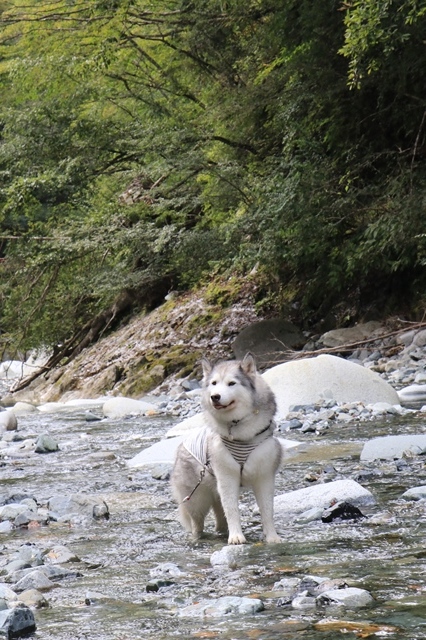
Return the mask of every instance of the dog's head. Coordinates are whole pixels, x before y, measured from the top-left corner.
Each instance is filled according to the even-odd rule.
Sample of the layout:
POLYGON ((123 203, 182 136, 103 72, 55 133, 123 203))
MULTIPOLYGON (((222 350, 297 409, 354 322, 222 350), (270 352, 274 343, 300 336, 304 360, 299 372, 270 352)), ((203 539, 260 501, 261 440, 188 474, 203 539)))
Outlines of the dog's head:
POLYGON ((206 408, 218 415, 222 414, 228 420, 235 419, 233 414, 240 414, 242 410, 245 412, 251 409, 255 390, 257 373, 255 361, 252 354, 248 353, 242 361, 222 361, 213 365, 206 359, 202 360, 203 373, 204 403, 206 408))

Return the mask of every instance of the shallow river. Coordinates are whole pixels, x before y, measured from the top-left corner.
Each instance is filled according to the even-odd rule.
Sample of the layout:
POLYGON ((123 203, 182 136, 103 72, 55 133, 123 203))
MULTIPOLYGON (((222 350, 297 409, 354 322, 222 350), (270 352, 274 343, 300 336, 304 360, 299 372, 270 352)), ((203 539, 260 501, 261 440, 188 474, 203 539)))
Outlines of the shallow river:
POLYGON ((422 415, 383 422, 333 426, 322 436, 292 432, 288 437, 304 442, 302 450, 289 456, 277 480, 277 493, 309 486, 307 474, 319 474, 321 478, 358 478, 359 472, 377 468, 381 474, 359 481, 375 495, 378 505, 364 512, 368 518, 355 522, 301 524, 277 522, 283 544, 267 545, 258 543, 261 529, 258 516, 253 515, 251 494, 242 495, 243 527, 250 543, 236 569, 212 569, 209 557, 227 542, 211 534, 197 544, 190 541, 175 519, 175 509, 167 480, 154 480, 150 472, 129 470, 125 462, 145 447, 159 440, 174 423, 164 418, 112 420, 86 423, 83 411, 52 414, 31 414, 19 417, 19 431, 28 434, 48 433, 59 441, 60 452, 10 460, 0 470, 3 494, 30 493, 42 504, 53 495, 85 492, 102 496, 110 507, 110 519, 72 526, 56 523, 29 530, 20 530, 0 536, 0 553, 9 553, 26 542, 44 547, 63 543, 81 558, 81 577, 66 581, 45 594, 51 606, 35 611, 37 626, 35 637, 45 640, 86 639, 108 640, 192 638, 276 640, 284 637, 311 640, 357 637, 390 637, 409 640, 426 637, 426 511, 424 502, 405 502, 400 495, 408 488, 426 483, 426 469, 422 457, 409 458, 403 465, 392 462, 361 464, 358 457, 364 441, 378 435, 426 432, 422 415), (302 577, 307 574, 345 580, 350 585, 366 589, 374 596, 374 606, 356 611, 297 609, 279 605, 280 593, 271 591, 274 583, 285 577, 302 577), (265 611, 245 618, 184 619, 177 611, 204 598, 216 598, 225 595, 261 597, 265 605, 265 611), (154 593, 146 590, 154 569, 165 562, 177 565, 183 573, 172 579, 173 584, 154 593))

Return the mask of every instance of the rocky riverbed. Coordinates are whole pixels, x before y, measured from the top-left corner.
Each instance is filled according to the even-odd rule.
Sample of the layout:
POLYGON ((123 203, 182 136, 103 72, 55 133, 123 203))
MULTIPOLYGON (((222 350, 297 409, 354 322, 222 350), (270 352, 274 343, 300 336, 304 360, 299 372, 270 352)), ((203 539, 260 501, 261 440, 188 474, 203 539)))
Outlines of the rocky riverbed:
POLYGON ((423 409, 425 362, 423 348, 412 344, 417 332, 395 358, 364 359, 364 365, 375 370, 402 393, 414 385, 412 409, 384 403, 342 402, 327 398, 294 408, 278 424, 280 437, 297 445, 289 450, 277 480, 276 522, 283 543, 270 545, 261 543, 261 524, 250 492, 241 497, 243 525, 249 544, 228 548, 226 539, 214 536, 211 522, 206 537, 194 544, 178 525, 169 485, 170 461, 136 466, 131 463, 143 449, 148 458, 152 447, 164 442, 183 419, 191 418, 199 412, 199 394, 195 380, 184 380, 143 400, 152 406, 142 415, 104 415, 104 400, 15 407, 18 429, 4 430, 0 442, 0 575, 0 634, 14 628, 31 631, 42 640, 97 637, 101 640, 195 638, 278 640, 284 637, 317 638, 365 637, 426 638, 426 572, 424 537, 426 531, 424 443, 426 414, 423 409), (399 448, 385 455, 391 438, 398 437, 399 448), (327 508, 317 499, 327 494, 327 508))
MULTIPOLYGON (((152 417, 103 418, 99 406, 73 406, 53 413, 37 411, 18 415, 19 430, 4 433, 1 443, 1 498, 0 569, 3 582, 0 593, 3 609, 32 612, 36 626, 35 637, 61 639, 97 637, 101 639, 146 638, 260 638, 267 640, 297 636, 305 639, 338 638, 346 631, 362 637, 426 638, 424 537, 426 524, 425 501, 403 498, 405 490, 426 483, 426 471, 423 457, 407 451, 395 460, 363 462, 359 459, 364 444, 377 436, 425 433, 423 412, 373 416, 372 412, 352 421, 330 420, 327 428, 305 430, 283 426, 285 438, 302 443, 289 455, 277 481, 277 494, 344 480, 358 482, 374 496, 374 504, 359 508, 364 517, 326 521, 301 517, 289 519, 280 514, 277 521, 283 544, 259 544, 261 528, 250 493, 242 495, 242 514, 249 545, 230 548, 212 533, 194 544, 175 521, 176 509, 170 494, 167 465, 132 470, 128 463, 139 451, 159 442, 180 418, 169 415, 180 401, 184 413, 196 407, 196 399, 182 397, 166 404, 164 412, 152 417), (59 444, 51 453, 35 453, 35 443, 44 433, 59 444)), ((300 423, 317 412, 312 407, 296 411, 300 423)))

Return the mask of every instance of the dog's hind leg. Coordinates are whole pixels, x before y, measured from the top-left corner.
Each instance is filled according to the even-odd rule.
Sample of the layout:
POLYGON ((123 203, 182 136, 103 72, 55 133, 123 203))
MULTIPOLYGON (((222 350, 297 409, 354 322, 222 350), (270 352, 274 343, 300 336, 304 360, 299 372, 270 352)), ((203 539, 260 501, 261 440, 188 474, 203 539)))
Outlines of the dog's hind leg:
POLYGON ((216 532, 221 533, 228 533, 228 527, 227 522, 221 501, 218 495, 213 502, 213 509, 215 517, 216 523, 216 532))
POLYGON ((181 516, 181 521, 184 527, 191 532, 194 539, 198 539, 202 536, 204 529, 204 525, 205 519, 210 510, 213 505, 213 497, 211 488, 206 484, 201 484, 189 499, 180 504, 179 509, 181 516))

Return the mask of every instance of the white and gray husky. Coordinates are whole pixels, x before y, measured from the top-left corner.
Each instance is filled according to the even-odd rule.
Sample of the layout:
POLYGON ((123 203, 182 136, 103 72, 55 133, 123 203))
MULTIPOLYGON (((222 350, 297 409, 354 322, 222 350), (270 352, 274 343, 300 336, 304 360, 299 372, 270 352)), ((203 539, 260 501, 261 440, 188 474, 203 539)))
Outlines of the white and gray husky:
POLYGON ((282 451, 280 443, 273 435, 275 424, 273 420, 276 409, 275 398, 272 391, 257 370, 253 356, 249 352, 242 361, 221 361, 213 366, 206 360, 202 361, 204 377, 203 382, 202 404, 207 426, 179 446, 172 475, 172 491, 179 505, 180 521, 196 540, 203 532, 205 518, 212 507, 215 515, 217 532, 228 532, 228 544, 241 544, 247 542, 242 532, 238 500, 241 485, 252 487, 259 508, 266 542, 280 542, 273 520, 273 507, 275 476, 281 461, 282 451))

